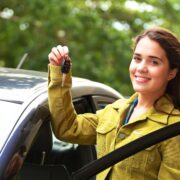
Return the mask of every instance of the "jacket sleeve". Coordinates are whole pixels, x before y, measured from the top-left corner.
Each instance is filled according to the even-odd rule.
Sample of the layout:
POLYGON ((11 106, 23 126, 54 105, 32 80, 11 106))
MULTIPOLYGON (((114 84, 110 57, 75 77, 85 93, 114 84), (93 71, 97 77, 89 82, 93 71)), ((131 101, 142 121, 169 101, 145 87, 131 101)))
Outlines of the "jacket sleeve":
POLYGON ((179 135, 175 137, 167 140, 163 142, 160 149, 162 156, 162 160, 160 169, 158 179, 161 180, 167 179, 171 180, 175 180, 180 179, 180 135, 179 135))
POLYGON ((59 66, 48 65, 48 100, 51 116, 51 121, 54 133, 55 133, 56 137, 60 139, 61 140, 73 143, 82 144, 95 144, 96 142, 96 128, 98 121, 98 116, 95 114, 88 113, 80 115, 77 115, 74 108, 72 101, 71 91, 72 81, 71 72, 67 74, 65 82, 63 87, 61 87, 62 74, 61 74, 59 66))

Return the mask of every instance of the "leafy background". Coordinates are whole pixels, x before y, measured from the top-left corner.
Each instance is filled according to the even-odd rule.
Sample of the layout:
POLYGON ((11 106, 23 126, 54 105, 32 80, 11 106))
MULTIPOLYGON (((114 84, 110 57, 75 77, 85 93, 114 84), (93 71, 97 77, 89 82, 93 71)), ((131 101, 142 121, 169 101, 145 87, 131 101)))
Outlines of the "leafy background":
POLYGON ((42 71, 47 71, 48 55, 52 47, 59 44, 64 45, 68 45, 73 63, 73 75, 99 81, 111 86, 127 97, 133 92, 131 85, 128 72, 128 67, 131 60, 132 52, 132 41, 135 36, 146 28, 153 26, 161 26, 169 29, 180 36, 180 30, 179 26, 180 18, 180 5, 179 0, 153 0, 143 1, 139 0, 135 1, 129 0, 66 0, 24 0, 20 2, 19 0, 0 0, 0 66, 11 67, 16 68, 24 54, 29 54, 21 68, 42 71))

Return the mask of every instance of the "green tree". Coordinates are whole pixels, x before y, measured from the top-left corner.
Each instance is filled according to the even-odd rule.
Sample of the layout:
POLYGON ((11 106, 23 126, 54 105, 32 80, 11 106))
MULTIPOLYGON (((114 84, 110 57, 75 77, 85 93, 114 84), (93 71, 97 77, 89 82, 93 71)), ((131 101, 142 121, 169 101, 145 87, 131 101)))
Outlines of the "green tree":
POLYGON ((159 1, 153 0, 144 1, 116 0, 67 0, 69 1, 49 0, 38 1, 36 0, 23 0, 20 4, 18 0, 3 0, 0 4, 0 66, 16 67, 24 54, 28 53, 27 59, 22 68, 36 70, 47 71, 47 66, 48 60, 47 56, 53 46, 60 44, 69 46, 71 57, 73 61, 73 75, 87 78, 105 83, 113 87, 125 95, 130 95, 132 90, 128 73, 128 67, 131 60, 132 50, 131 51, 133 37, 146 28, 153 25, 159 25, 170 29, 180 36, 179 24, 180 18, 180 9, 179 0, 163 0, 159 1))

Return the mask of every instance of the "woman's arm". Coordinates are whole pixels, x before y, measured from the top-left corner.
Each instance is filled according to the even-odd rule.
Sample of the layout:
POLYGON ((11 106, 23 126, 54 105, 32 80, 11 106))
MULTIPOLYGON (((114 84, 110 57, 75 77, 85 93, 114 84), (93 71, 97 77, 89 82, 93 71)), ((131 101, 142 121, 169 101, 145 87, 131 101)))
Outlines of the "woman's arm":
MULTIPOLYGON (((62 52, 61 55, 55 55, 53 54, 57 53, 57 47, 55 51, 54 47, 49 55, 50 64, 48 66, 48 101, 52 119, 52 125, 54 132, 57 137, 58 138, 62 140, 67 141, 74 143, 85 144, 95 144, 96 140, 96 127, 98 122, 98 118, 96 114, 86 113, 88 114, 78 115, 76 114, 72 101, 71 90, 72 82, 71 71, 66 75, 66 79, 62 88, 62 74, 60 69, 61 69, 58 58, 62 58, 62 52), (53 63, 56 62, 57 64, 53 63)), ((59 49, 58 52, 60 51, 59 49)))

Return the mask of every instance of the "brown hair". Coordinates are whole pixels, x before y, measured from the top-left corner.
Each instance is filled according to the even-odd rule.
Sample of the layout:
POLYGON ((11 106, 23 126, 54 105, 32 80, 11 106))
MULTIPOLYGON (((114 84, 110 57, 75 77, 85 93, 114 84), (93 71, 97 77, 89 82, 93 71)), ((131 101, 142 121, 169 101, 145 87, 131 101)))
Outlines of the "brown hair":
POLYGON ((166 54, 167 58, 169 62, 169 65, 171 69, 177 68, 178 71, 175 78, 169 81, 165 93, 167 93, 171 98, 175 107, 179 109, 180 109, 180 43, 176 36, 173 33, 168 30, 164 28, 159 27, 155 27, 145 31, 136 37, 134 46, 135 48, 137 44, 142 38, 147 37, 154 41, 156 41, 164 50, 166 54))

